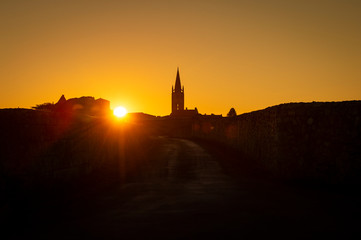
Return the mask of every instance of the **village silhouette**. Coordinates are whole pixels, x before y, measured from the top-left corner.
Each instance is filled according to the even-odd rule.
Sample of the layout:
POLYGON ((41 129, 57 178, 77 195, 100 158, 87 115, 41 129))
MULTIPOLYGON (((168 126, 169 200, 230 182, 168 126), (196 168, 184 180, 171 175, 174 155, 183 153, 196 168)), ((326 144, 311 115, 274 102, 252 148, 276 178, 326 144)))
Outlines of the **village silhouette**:
POLYGON ((146 239, 181 239, 216 238, 221 239, 278 236, 282 238, 304 238, 311 236, 350 238, 361 235, 359 224, 361 220, 360 195, 358 190, 361 182, 361 101, 293 103, 282 104, 257 111, 238 115, 233 107, 226 116, 211 114, 200 114, 197 108, 192 109, 185 106, 185 90, 181 83, 180 72, 177 68, 174 87, 172 84, 170 115, 157 117, 147 113, 129 113, 125 120, 117 121, 112 114, 109 100, 87 96, 67 99, 63 94, 56 103, 45 103, 37 105, 30 109, 0 109, 0 160, 1 214, 2 239, 24 238, 53 239, 146 239))
MULTIPOLYGON (((90 116, 102 116, 107 115, 111 112, 110 105, 110 101, 101 98, 97 99, 93 97, 88 96, 84 96, 79 98, 72 98, 67 100, 63 94, 57 103, 45 103, 32 107, 35 109, 40 110, 44 110, 68 113, 71 112, 89 115, 90 116)), ((171 101, 172 107, 170 116, 178 118, 178 117, 185 118, 194 117, 199 115, 197 108, 193 109, 188 109, 184 104, 184 87, 185 86, 181 87, 181 83, 179 71, 179 68, 177 68, 176 78, 174 88, 172 85, 172 97, 171 101)))

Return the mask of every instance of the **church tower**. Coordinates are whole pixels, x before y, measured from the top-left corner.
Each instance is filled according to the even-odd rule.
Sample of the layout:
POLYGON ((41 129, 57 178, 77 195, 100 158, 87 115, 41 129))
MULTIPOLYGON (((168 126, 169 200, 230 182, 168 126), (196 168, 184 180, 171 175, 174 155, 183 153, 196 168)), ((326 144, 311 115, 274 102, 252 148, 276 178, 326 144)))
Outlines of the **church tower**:
POLYGON ((179 73, 179 69, 177 67, 177 72, 175 84, 174 89, 172 85, 172 115, 181 113, 184 109, 184 85, 182 88, 181 85, 179 73))

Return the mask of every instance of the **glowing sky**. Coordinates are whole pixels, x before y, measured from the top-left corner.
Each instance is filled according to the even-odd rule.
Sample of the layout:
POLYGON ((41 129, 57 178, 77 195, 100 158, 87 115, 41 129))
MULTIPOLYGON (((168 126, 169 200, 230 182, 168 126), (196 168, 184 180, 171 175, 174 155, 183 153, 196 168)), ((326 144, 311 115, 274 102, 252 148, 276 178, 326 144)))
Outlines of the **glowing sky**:
POLYGON ((46 102, 56 102, 63 93, 67 98, 85 96, 101 97, 111 101, 111 106, 124 105, 130 112, 139 111, 156 115, 165 115, 171 112, 171 86, 175 83, 176 70, 179 65, 181 81, 185 88, 185 105, 189 108, 197 107, 201 113, 226 114, 232 106, 239 114, 286 102, 335 101, 361 99, 361 1, 343 0, 295 0, 273 1, 269 0, 231 1, 193 0, 169 1, 73 0, 0 0, 0 108, 15 107, 29 107, 46 102))

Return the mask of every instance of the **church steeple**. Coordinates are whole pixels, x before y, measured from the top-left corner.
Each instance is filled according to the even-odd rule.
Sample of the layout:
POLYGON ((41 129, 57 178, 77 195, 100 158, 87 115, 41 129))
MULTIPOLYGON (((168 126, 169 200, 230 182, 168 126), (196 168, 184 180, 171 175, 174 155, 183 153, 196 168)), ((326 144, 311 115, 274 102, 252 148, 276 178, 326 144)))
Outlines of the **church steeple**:
POLYGON ((179 68, 177 68, 176 82, 175 83, 174 90, 172 86, 172 114, 175 114, 180 112, 184 110, 184 87, 182 90, 181 85, 179 72, 179 68))
POLYGON ((175 91, 177 92, 181 92, 181 85, 180 81, 179 68, 177 68, 177 72, 175 86, 175 91))

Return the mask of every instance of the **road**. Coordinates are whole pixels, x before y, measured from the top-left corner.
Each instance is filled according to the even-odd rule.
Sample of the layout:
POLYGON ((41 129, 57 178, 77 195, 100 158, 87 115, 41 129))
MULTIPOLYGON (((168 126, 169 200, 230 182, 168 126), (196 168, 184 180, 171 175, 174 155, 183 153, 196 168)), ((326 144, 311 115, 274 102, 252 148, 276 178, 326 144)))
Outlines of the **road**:
POLYGON ((155 155, 153 167, 137 179, 124 184, 112 184, 105 188, 94 187, 85 193, 81 192, 64 201, 49 205, 46 209, 39 206, 29 207, 32 211, 27 215, 28 220, 25 227, 12 235, 32 236, 38 239, 208 239, 234 239, 268 237, 298 239, 335 236, 342 237, 352 237, 360 236, 360 200, 359 195, 351 195, 336 191, 324 190, 320 188, 309 188, 291 185, 253 175, 246 169, 236 169, 239 173, 224 168, 221 161, 227 161, 228 155, 216 154, 212 150, 189 140, 164 138, 159 141, 161 145, 155 155))

